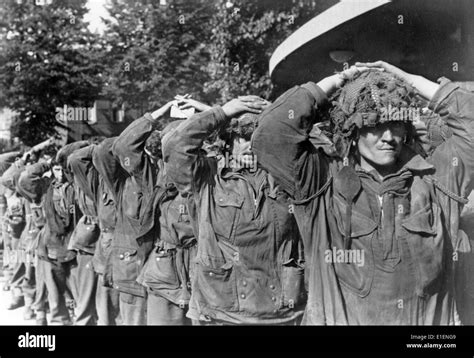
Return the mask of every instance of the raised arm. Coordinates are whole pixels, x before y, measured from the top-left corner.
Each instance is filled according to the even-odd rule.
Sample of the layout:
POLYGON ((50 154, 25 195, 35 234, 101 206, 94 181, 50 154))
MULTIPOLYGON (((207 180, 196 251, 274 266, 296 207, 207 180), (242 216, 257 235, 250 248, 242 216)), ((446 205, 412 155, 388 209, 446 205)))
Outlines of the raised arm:
POLYGON ((258 163, 271 174, 286 192, 296 200, 303 200, 315 194, 328 178, 328 162, 312 144, 309 139, 309 134, 315 123, 319 122, 318 108, 326 102, 328 96, 345 82, 359 72, 364 72, 370 70, 366 67, 357 67, 353 66, 343 72, 327 77, 317 83, 311 82, 291 88, 277 99, 261 116, 258 127, 253 135, 252 142, 252 150, 257 156, 258 163))
POLYGON ((68 157, 68 166, 72 172, 77 185, 81 188, 85 195, 88 196, 95 204, 99 182, 98 171, 93 165, 92 160, 92 156, 95 146, 94 144, 76 151, 68 157))
POLYGON ((49 183, 49 178, 45 178, 44 174, 50 170, 50 164, 43 162, 40 162, 27 166, 25 170, 21 173, 17 185, 17 191, 26 199, 31 202, 38 203, 41 199, 45 192, 47 188, 47 184, 49 183))
POLYGON ((9 152, 0 154, 0 177, 15 161, 15 160, 21 156, 21 152, 17 151, 13 152, 9 152))
POLYGON ((156 111, 150 114, 148 113, 131 123, 117 138, 112 148, 112 151, 119 161, 123 169, 131 175, 135 176, 140 174, 146 160, 145 147, 146 141, 151 134, 156 128, 158 124, 158 120, 167 112, 173 103, 174 102, 168 102, 168 103, 156 111))
POLYGON ((326 101, 326 94, 316 83, 310 82, 300 86, 293 87, 282 95, 262 114, 257 128, 253 135, 252 142, 252 150, 257 156, 258 164, 270 173, 288 194, 294 198, 300 200, 312 194, 311 185, 317 190, 319 184, 314 182, 320 178, 316 175, 319 160, 317 151, 311 144, 309 140, 309 134, 315 122, 318 121, 316 109, 326 101))
POLYGON ((439 183, 451 192, 461 197, 466 198, 474 188, 473 174, 474 173, 474 94, 460 83, 454 83, 444 78, 439 83, 433 82, 421 76, 408 73, 392 65, 382 61, 370 63, 357 63, 356 65, 374 68, 380 68, 397 76, 410 84, 425 98, 429 101, 429 108, 440 115, 450 130, 443 134, 445 141, 436 148, 429 158, 436 168, 436 177, 439 183))
POLYGON ((115 141, 116 137, 107 138, 94 148, 92 155, 92 162, 99 174, 103 179, 106 185, 116 200, 120 188, 120 184, 125 175, 125 174, 117 158, 112 154, 112 147, 115 141))
POLYGON ((462 85, 454 83, 448 80, 442 80, 438 90, 437 90, 428 106, 442 117, 449 129, 445 141, 438 147, 434 151, 430 158, 431 162, 436 166, 437 172, 436 176, 440 183, 446 187, 451 191, 466 199, 474 188, 474 93, 462 88, 462 85))
POLYGON ((204 159, 201 154, 201 150, 204 140, 217 129, 227 125, 229 120, 240 113, 246 112, 260 113, 262 105, 249 97, 244 97, 227 102, 223 107, 217 106, 203 112, 195 114, 186 120, 181 124, 171 133, 163 138, 162 142, 163 152, 163 157, 167 175, 175 184, 179 191, 186 193, 191 193, 197 182, 202 180, 204 176, 208 176, 211 170, 209 166, 209 161, 204 159))

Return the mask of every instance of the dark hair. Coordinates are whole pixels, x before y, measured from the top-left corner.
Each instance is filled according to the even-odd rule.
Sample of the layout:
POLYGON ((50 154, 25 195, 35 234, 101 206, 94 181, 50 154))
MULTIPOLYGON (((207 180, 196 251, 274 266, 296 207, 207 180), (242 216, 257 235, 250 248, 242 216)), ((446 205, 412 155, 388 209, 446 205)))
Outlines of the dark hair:
POLYGON ((145 145, 145 149, 150 152, 153 156, 162 158, 161 142, 160 131, 156 130, 154 130, 147 139, 145 145))

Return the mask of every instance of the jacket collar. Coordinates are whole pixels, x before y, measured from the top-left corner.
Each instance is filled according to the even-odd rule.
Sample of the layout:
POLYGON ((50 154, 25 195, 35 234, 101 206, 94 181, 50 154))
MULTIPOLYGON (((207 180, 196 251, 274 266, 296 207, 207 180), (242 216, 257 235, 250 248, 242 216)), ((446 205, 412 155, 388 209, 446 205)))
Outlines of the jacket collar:
POLYGON ((399 159, 401 163, 403 163, 401 170, 406 169, 413 172, 421 172, 433 170, 436 168, 424 159, 420 154, 418 154, 409 147, 408 146, 404 146, 400 154, 400 158, 399 159))
MULTIPOLYGON (((408 146, 404 146, 401 151, 399 159, 399 163, 401 163, 401 167, 398 171, 388 176, 394 176, 399 174, 405 171, 416 172, 422 172, 431 171, 435 169, 435 167, 427 161, 419 154, 418 154, 409 147, 408 146)), ((356 164, 355 168, 357 172, 367 172, 358 164, 356 164)), ((371 176, 377 177, 375 174, 371 176)))

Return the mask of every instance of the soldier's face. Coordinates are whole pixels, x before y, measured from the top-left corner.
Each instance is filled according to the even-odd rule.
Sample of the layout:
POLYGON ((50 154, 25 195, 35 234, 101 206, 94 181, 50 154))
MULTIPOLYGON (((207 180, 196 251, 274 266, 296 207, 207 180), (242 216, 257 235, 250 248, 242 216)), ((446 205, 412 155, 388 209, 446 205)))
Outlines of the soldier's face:
POLYGON ((62 182, 63 180, 63 170, 61 166, 59 165, 54 165, 52 169, 52 172, 54 177, 58 182, 62 182))
POLYGON ((253 163, 254 158, 250 147, 251 141, 245 139, 241 137, 234 137, 233 144, 232 155, 235 160, 245 167, 251 167, 253 163))
POLYGON ((359 138, 357 144, 361 159, 361 164, 368 164, 376 169, 378 167, 389 167, 394 165, 399 157, 402 146, 407 133, 405 125, 403 122, 391 122, 380 124, 374 127, 368 127, 362 128, 359 132, 359 138))

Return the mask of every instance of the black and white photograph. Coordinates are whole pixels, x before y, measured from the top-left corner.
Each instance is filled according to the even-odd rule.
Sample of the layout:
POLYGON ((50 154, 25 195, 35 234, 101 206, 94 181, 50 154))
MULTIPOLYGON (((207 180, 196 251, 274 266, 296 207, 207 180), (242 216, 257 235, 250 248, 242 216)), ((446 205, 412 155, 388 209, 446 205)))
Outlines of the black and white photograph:
POLYGON ((474 346, 468 332, 474 321, 474 0, 0 0, 0 343, 0 357, 68 352, 113 352, 105 346, 95 349, 90 342, 114 342, 114 350, 126 352, 159 352, 169 338, 168 351, 233 351, 237 341, 252 340, 274 352, 356 352, 369 351, 452 356, 461 352, 473 357, 474 346), (364 335, 368 341, 354 348, 364 335))

